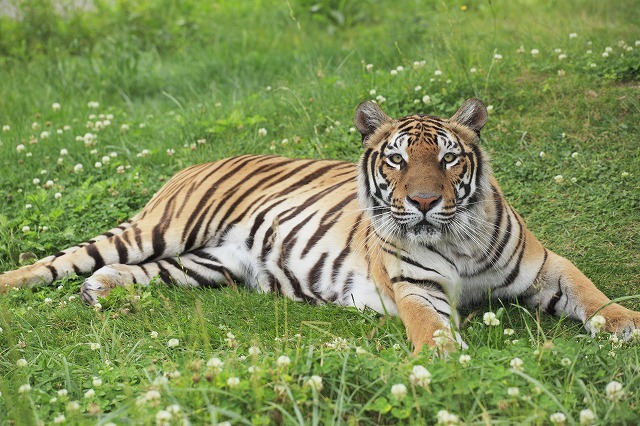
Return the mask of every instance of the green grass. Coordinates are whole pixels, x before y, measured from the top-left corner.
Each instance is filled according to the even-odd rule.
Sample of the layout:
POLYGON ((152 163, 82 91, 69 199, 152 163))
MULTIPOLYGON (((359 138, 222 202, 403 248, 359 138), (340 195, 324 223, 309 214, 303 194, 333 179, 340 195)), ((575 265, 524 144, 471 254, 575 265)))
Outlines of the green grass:
MULTIPOLYGON (((547 247, 573 260, 611 298, 637 295, 640 282, 640 97, 639 10, 634 1, 580 3, 537 1, 412 2, 344 1, 169 2, 96 2, 94 11, 67 10, 61 17, 48 0, 22 3, 24 20, 0 19, 0 126, 10 126, 0 136, 0 272, 18 267, 21 252, 43 256, 96 235, 134 214, 171 175, 185 166, 244 153, 275 153, 287 156, 357 160, 361 148, 358 136, 351 132, 353 110, 361 100, 384 96, 382 106, 392 117, 417 112, 449 116, 467 97, 478 97, 493 108, 482 139, 505 194, 547 247), (88 148, 77 136, 97 133, 97 142, 88 148), (112 123, 97 131, 94 123, 107 119, 112 123)), ((46 288, 12 291, 0 299, 0 424, 49 424, 63 414, 70 424, 150 424, 173 404, 172 424, 192 423, 434 424, 439 410, 447 410, 468 424, 549 424, 552 413, 564 413, 567 424, 580 423, 580 410, 593 410, 597 424, 637 424, 640 407, 640 351, 637 344, 615 342, 607 336, 586 337, 580 325, 511 305, 478 307, 464 312, 462 331, 471 361, 465 368, 456 355, 442 360, 427 352, 412 358, 400 320, 333 306, 316 307, 242 290, 190 290, 161 286, 119 289, 95 312, 76 297, 82 279, 75 277, 46 288), (410 385, 409 375, 414 365, 425 365, 432 377, 427 389, 410 385), (626 394, 619 402, 608 398, 604 387, 613 380, 620 382, 626 394), (497 311, 502 325, 491 328, 482 323, 483 312, 497 311), (397 401, 390 389, 399 382, 408 388, 407 396, 397 401), (213 356, 225 362, 219 374, 205 364, 213 356), (306 383, 313 374, 323 377, 320 392, 306 383), (523 371, 513 372, 509 363, 516 357, 523 359, 523 371), (288 367, 276 365, 281 354, 291 358, 288 367), (238 347, 229 348, 228 333, 233 333, 238 347), (241 379, 237 387, 227 385, 230 376, 241 379), (253 344, 262 350, 259 355, 248 355, 253 344), (509 396, 509 387, 518 387, 519 395, 509 396), (18 392, 28 382, 31 391, 18 392)), ((640 310, 640 300, 631 297, 623 304, 640 310)))

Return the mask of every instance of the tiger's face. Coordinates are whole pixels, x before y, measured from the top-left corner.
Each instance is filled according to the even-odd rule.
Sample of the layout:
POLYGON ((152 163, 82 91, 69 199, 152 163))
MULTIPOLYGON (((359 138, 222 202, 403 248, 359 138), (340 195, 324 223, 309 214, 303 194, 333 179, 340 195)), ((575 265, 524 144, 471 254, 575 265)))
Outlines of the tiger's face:
POLYGON ((479 100, 468 100, 450 120, 420 115, 391 119, 375 103, 365 102, 357 108, 355 122, 362 134, 365 151, 361 159, 359 170, 360 188, 360 201, 369 213, 378 234, 384 239, 397 238, 420 244, 433 244, 468 227, 473 220, 472 206, 476 203, 479 195, 488 185, 488 165, 479 146, 479 132, 486 121, 486 108, 479 100))

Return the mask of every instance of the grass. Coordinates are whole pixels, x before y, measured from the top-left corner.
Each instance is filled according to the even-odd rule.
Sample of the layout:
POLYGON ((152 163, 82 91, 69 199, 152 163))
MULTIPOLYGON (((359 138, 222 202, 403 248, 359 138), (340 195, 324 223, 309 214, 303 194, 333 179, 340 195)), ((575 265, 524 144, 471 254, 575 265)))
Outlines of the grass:
MULTIPOLYGON (((20 2, 24 19, 0 18, 0 126, 9 126, 0 136, 0 271, 9 270, 30 261, 98 234, 134 214, 171 175, 185 166, 244 153, 277 153, 285 156, 358 160, 360 139, 350 130, 353 110, 361 100, 377 97, 392 117, 417 112, 450 116, 464 99, 475 95, 493 107, 482 138, 504 192, 546 246, 570 258, 612 299, 636 295, 640 278, 640 144, 638 9, 633 2, 582 2, 579 8, 567 2, 404 2, 402 7, 377 1, 207 2, 95 2, 93 11, 67 9, 61 16, 48 0, 20 2)), ((74 277, 45 288, 14 291, 0 298, 0 424, 31 424, 64 421, 72 424, 189 423, 420 424, 447 423, 442 409, 468 424, 549 424, 554 413, 563 413, 566 424, 580 423, 582 409, 592 410, 598 424, 636 424, 640 408, 639 346, 603 336, 587 337, 578 323, 563 321, 513 305, 477 307, 464 312, 462 333, 469 346, 469 365, 425 353, 412 358, 400 320, 333 306, 316 307, 237 289, 211 291, 155 286, 117 289, 96 312, 77 299, 81 278, 74 277), (414 365, 424 365, 432 376, 426 389, 408 379, 414 365), (485 311, 496 312, 502 324, 488 328, 481 319, 485 311), (405 384, 407 396, 391 393, 394 384, 405 384), (621 383, 623 394, 604 389, 613 381, 621 383), (322 378, 322 388, 307 383, 314 374, 322 378), (219 370, 206 362, 217 357, 225 364, 219 370), (521 371, 510 367, 514 357, 524 361, 521 371), (276 361, 286 355, 290 364, 276 361), (261 353, 250 355, 252 345, 261 353)), ((623 304, 639 310, 639 299, 630 297, 623 304)))

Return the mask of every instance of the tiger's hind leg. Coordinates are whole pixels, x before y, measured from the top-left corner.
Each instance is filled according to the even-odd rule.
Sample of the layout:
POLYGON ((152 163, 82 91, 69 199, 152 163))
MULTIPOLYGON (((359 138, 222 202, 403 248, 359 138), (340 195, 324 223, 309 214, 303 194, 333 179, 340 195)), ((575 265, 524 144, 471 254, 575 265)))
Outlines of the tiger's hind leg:
POLYGON ((161 281, 168 284, 172 283, 192 287, 210 287, 217 288, 224 284, 233 285, 237 278, 214 257, 200 255, 201 251, 191 253, 187 253, 183 255, 145 263, 137 265, 115 264, 102 267, 87 278, 81 288, 81 293, 84 300, 91 304, 95 304, 99 297, 106 297, 112 289, 119 285, 130 284, 136 284, 147 285, 154 277, 158 277, 161 281))

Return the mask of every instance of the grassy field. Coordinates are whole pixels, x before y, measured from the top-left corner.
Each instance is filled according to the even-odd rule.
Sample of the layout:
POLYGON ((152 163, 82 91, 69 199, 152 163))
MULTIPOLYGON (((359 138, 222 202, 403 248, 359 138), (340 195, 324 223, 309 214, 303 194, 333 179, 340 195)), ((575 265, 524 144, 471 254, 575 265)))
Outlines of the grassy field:
MULTIPOLYGON (((371 0, 218 1, 97 1, 86 11, 55 7, 47 0, 21 2, 22 20, 0 18, 0 248, 0 272, 90 238, 132 216, 171 175, 185 166, 244 153, 274 153, 288 156, 358 160, 361 140, 352 127, 353 108, 362 100, 375 98, 392 117, 418 112, 450 116, 466 97, 480 97, 492 109, 482 139, 505 194, 547 247, 573 260, 607 295, 640 310, 640 214, 640 9, 635 1, 430 1, 386 2, 371 0)), ((426 352, 412 358, 400 320, 333 306, 316 307, 238 289, 188 290, 157 285, 117 289, 96 311, 82 303, 77 292, 83 278, 73 277, 46 288, 18 290, 0 297, 0 424, 390 424, 637 424, 640 417, 640 346, 606 335, 588 336, 578 323, 558 320, 511 304, 483 306, 463 312, 462 333, 470 348, 445 360, 426 352), (481 319, 488 310, 497 313, 501 325, 488 327, 481 319)))

